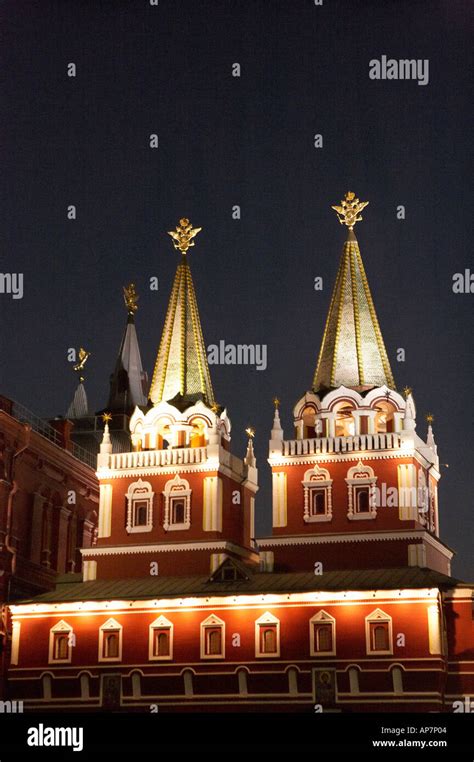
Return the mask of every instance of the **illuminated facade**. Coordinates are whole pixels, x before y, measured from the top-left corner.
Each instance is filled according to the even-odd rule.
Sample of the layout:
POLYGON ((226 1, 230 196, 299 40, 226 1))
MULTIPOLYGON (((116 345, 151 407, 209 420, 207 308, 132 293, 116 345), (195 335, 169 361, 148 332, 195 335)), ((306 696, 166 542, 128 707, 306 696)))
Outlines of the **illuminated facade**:
POLYGON ((113 452, 107 414, 97 468, 100 490, 97 544, 83 550, 83 575, 65 575, 53 591, 11 606, 10 699, 23 699, 29 710, 218 711, 294 710, 299 711, 451 711, 452 702, 474 692, 474 656, 471 588, 450 578, 451 551, 440 541, 437 498, 439 463, 431 425, 425 442, 416 432, 416 409, 410 389, 400 396, 395 387, 353 227, 365 205, 350 193, 336 210, 348 231, 312 387, 294 407, 294 438, 285 439, 276 402, 268 456, 273 480, 273 536, 255 540, 254 519, 258 478, 251 431, 244 459, 232 453, 230 419, 214 398, 188 256, 198 231, 185 218, 171 235, 180 255, 149 395, 151 404, 136 407, 130 419, 131 451, 113 452))

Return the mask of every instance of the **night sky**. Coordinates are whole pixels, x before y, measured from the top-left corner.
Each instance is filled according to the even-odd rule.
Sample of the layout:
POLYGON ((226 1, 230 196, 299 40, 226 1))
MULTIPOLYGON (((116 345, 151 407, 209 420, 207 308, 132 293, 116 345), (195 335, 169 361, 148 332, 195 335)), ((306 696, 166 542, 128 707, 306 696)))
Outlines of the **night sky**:
POLYGON ((291 437, 292 405, 310 387, 345 233, 331 208, 350 190, 370 202, 356 231, 398 389, 412 385, 418 410, 418 433, 426 435, 425 413, 432 412, 441 463, 440 514, 442 539, 458 552, 452 573, 466 579, 474 579, 473 538, 472 294, 453 294, 453 275, 473 266, 471 237, 472 199, 469 70, 472 66, 472 3, 457 0, 327 1, 316 7, 313 0, 188 0, 184 2, 137 0, 34 2, 11 0, 0 4, 1 138, 1 272, 24 273, 24 298, 0 294, 1 392, 45 417, 65 414, 77 383, 66 357, 68 348, 83 345, 90 350, 86 386, 92 410, 103 408, 126 317, 121 286, 134 280, 141 295, 136 323, 144 364, 151 376, 178 256, 167 234, 183 215, 202 228, 190 257, 206 343, 267 344, 269 365, 264 372, 248 366, 211 366, 217 401, 227 406, 233 425, 233 451, 243 456, 246 425, 254 425, 261 486, 257 504, 259 533, 270 531, 270 473, 266 460, 274 397, 278 393, 286 436, 291 437), (369 60, 383 56, 398 59, 429 59, 429 82, 369 79, 369 60), (159 277, 159 292, 151 292, 147 284, 152 276, 159 277), (67 220, 67 205, 77 206, 77 220, 67 220), (317 275, 325 279, 322 293, 312 287, 317 275), (148 146, 152 132, 160 136, 157 150, 148 146), (77 77, 67 77, 67 64, 76 63, 77 77), (397 205, 405 205, 406 220, 397 220, 397 205), (314 148, 314 134, 323 135, 323 148, 314 148), (241 206, 241 220, 232 219, 232 206, 241 206), (395 359, 399 347, 406 349, 405 363, 395 359), (240 63, 241 77, 232 77, 232 64, 240 63))

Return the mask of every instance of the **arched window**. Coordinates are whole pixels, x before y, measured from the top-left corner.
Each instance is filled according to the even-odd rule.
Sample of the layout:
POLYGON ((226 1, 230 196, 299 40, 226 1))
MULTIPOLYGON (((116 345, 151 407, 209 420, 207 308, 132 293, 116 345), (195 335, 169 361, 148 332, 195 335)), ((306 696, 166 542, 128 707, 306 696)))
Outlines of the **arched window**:
POLYGON ((349 676, 349 680, 350 692, 352 694, 357 694, 360 692, 359 683, 359 670, 355 667, 350 667, 348 672, 349 676))
POLYGON ((335 418, 335 435, 347 437, 355 435, 355 424, 353 414, 352 415, 353 406, 346 401, 342 401, 334 406, 335 418))
POLYGON ((314 438, 316 435, 316 412, 313 406, 308 406, 304 408, 302 415, 303 423, 303 438, 314 438))
POLYGON ((368 487, 355 487, 356 501, 356 509, 357 513, 362 513, 370 511, 370 502, 369 498, 370 496, 370 492, 368 487))
POLYGON ((304 519, 305 523, 324 521, 330 521, 332 518, 332 481, 328 470, 315 464, 313 468, 305 472, 302 483, 304 491, 304 519))
POLYGON ((181 478, 177 474, 166 483, 163 491, 164 501, 164 517, 163 526, 166 531, 189 529, 191 524, 191 490, 188 481, 181 478))
POLYGON ((393 689, 394 693, 398 694, 403 693, 403 673, 401 668, 395 665, 392 669, 392 673, 393 689))
POLYGON ((173 643, 173 624, 162 615, 150 625, 149 642, 149 660, 168 660, 172 659, 173 643))
POLYGON ((377 478, 373 470, 370 466, 364 465, 360 459, 357 466, 351 467, 348 471, 346 481, 348 488, 348 511, 347 516, 349 520, 364 519, 375 519, 377 515, 377 491, 376 486, 377 478))
POLYGON ((129 486, 126 494, 127 502, 127 516, 126 531, 129 533, 151 531, 153 526, 153 501, 154 493, 149 482, 143 481, 139 478, 136 482, 132 482, 129 486))
POLYGON ((381 401, 376 404, 375 429, 375 433, 390 433, 395 431, 394 423, 394 416, 395 408, 393 404, 385 401, 381 401))
POLYGON ((223 621, 214 615, 210 615, 205 621, 201 623, 201 658, 224 658, 225 654, 225 625, 223 621))
POLYGON ((120 661, 122 652, 122 627, 115 619, 109 619, 100 627, 99 634, 99 661, 120 661))
POLYGON ((392 653, 392 622, 391 617, 381 610, 377 609, 366 617, 366 639, 367 653, 388 654, 392 653))
POLYGON ((54 625, 50 631, 49 648, 49 662, 70 663, 72 655, 72 648, 75 643, 75 636, 71 626, 63 620, 54 625))
POLYGON ((268 611, 255 622, 256 657, 274 657, 280 655, 280 623, 278 619, 268 611))
POLYGON ((179 524, 183 524, 185 521, 185 500, 180 497, 171 497, 170 501, 171 505, 171 523, 174 525, 179 524))
POLYGON ((311 618, 310 623, 310 652, 312 656, 336 654, 336 623, 334 618, 323 609, 311 618))

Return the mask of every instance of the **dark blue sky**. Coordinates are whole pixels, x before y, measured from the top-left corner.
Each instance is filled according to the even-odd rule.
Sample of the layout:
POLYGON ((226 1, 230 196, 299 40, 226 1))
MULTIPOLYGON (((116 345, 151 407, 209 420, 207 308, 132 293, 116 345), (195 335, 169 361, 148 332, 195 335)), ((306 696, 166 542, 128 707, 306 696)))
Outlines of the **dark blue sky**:
POLYGON ((126 317, 120 288, 133 278, 141 294, 137 325, 144 363, 152 371, 177 258, 167 233, 184 214, 203 229, 191 258, 206 343, 268 344, 268 369, 263 372, 244 366, 211 367, 217 401, 227 405, 233 424, 233 450, 242 455, 245 445, 244 426, 254 424, 262 487, 258 503, 260 530, 269 530, 270 496, 266 457, 274 394, 282 398, 282 418, 289 436, 292 405, 310 386, 345 233, 331 208, 349 189, 370 202, 357 233, 397 386, 412 385, 418 409, 418 431, 425 433, 424 413, 432 410, 442 467, 440 502, 442 538, 458 552, 454 574, 474 579, 473 538, 472 294, 453 294, 452 275, 473 265, 470 237, 472 168, 469 70, 472 66, 472 4, 464 1, 327 1, 319 8, 311 0, 195 1, 141 1, 12 2, 1 3, 1 272, 24 272, 24 299, 0 295, 1 391, 46 417, 65 413, 76 383, 66 359, 67 348, 84 344, 91 352, 86 386, 92 409, 103 407, 126 317), (369 80, 369 60, 382 57, 429 59, 429 83, 369 80), (150 276, 161 279, 158 294, 147 289, 150 276), (77 220, 66 220, 67 204, 77 205, 77 220), (158 133, 159 149, 149 149, 149 134, 158 133), (324 277, 324 291, 314 292, 314 277, 324 277), (314 133, 323 134, 323 149, 313 148, 314 133), (65 76, 70 61, 77 65, 76 79, 65 76), (396 220, 396 206, 406 206, 406 220, 396 220), (398 347, 406 348, 406 362, 395 361, 398 347), (232 220, 232 205, 241 206, 241 220, 232 220), (234 62, 241 64, 241 78, 231 77, 234 62))

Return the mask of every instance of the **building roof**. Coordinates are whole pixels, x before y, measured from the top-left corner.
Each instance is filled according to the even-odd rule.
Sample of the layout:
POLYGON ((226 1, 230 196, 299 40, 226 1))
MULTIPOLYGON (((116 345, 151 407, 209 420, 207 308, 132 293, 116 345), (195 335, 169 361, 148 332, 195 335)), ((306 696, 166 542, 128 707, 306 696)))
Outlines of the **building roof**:
POLYGON ((358 243, 353 230, 349 228, 348 237, 344 246, 330 305, 313 382, 314 392, 344 386, 360 390, 385 385, 391 389, 395 388, 393 376, 375 310, 358 243))
POLYGON ((179 407, 181 403, 192 403, 201 398, 209 407, 215 402, 207 359, 206 349, 202 332, 194 286, 186 252, 182 252, 175 276, 149 394, 151 401, 155 405, 162 401, 172 402, 179 407))
POLYGON ((122 339, 114 370, 110 379, 110 392, 107 407, 108 412, 132 413, 136 406, 143 406, 147 405, 146 389, 148 378, 143 368, 134 320, 134 315, 129 313, 125 330, 122 339))
POLYGON ((72 402, 71 402, 67 411, 67 419, 78 419, 86 417, 89 415, 87 396, 84 385, 82 380, 80 380, 74 394, 72 402))
POLYGON ((448 588, 455 586, 459 581, 435 571, 416 567, 405 567, 380 570, 347 570, 331 571, 318 576, 313 573, 249 573, 248 579, 222 580, 210 580, 209 576, 131 578, 80 582, 80 575, 64 575, 60 580, 55 590, 18 603, 46 603, 74 601, 124 599, 131 600, 169 597, 225 595, 234 593, 242 594, 291 593, 318 591, 349 591, 414 589, 439 587, 448 588), (72 576, 76 577, 75 583, 67 580, 72 576))

